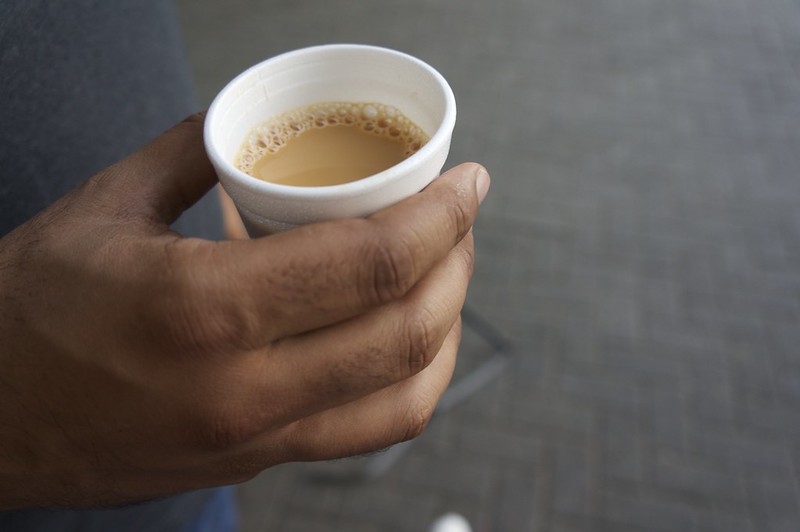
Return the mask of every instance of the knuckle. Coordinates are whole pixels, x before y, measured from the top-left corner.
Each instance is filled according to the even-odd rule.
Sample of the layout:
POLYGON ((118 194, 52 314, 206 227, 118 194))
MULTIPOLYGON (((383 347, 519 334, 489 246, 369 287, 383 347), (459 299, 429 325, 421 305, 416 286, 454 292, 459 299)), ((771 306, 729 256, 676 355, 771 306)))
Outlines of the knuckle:
POLYGON ((470 231, 465 237, 462 245, 457 248, 463 261, 466 273, 470 278, 474 272, 475 258, 475 250, 472 235, 470 231))
POLYGON ((421 397, 418 397, 409 405, 401 423, 398 425, 402 428, 401 441, 406 441, 414 439, 418 437, 423 433, 435 411, 435 403, 421 397))
POLYGON ((206 111, 202 111, 190 115, 186 117, 180 122, 176 124, 165 133, 168 135, 173 135, 178 132, 189 131, 199 128, 202 128, 205 120, 206 111))
POLYGON ((206 111, 201 111, 192 114, 185 118, 184 122, 191 123, 199 123, 201 124, 205 122, 206 111))
POLYGON ((202 242, 193 243, 190 239, 183 239, 165 247, 166 259, 165 284, 161 298, 166 316, 162 317, 169 329, 169 336, 179 347, 195 352, 217 352, 239 347, 240 338, 245 337, 246 323, 237 307, 226 304, 214 290, 215 283, 206 275, 199 276, 198 265, 208 261, 203 261, 204 246, 202 242), (207 282, 199 282, 201 278, 207 282))
POLYGON ((466 234, 472 226, 474 208, 467 204, 463 200, 463 195, 459 195, 459 197, 447 205, 449 216, 453 223, 455 231, 459 240, 466 234))
POLYGON ((428 366, 435 356, 437 350, 435 329, 435 316, 427 309, 423 307, 415 313, 413 318, 408 319, 405 323, 406 349, 406 360, 407 370, 409 375, 414 375, 418 373, 428 366))
POLYGON ((226 450, 232 448, 246 440, 245 436, 246 432, 243 425, 230 419, 219 419, 207 425, 204 440, 210 448, 217 450, 226 450))
POLYGON ((232 336, 231 327, 223 316, 219 316, 214 310, 206 311, 196 304, 192 304, 187 301, 177 301, 172 305, 170 323, 170 335, 173 342, 183 350, 202 353, 221 350, 232 336))
POLYGON ((394 240, 383 237, 373 248, 372 254, 373 274, 373 293, 379 302, 387 302, 400 298, 409 291, 414 284, 416 270, 415 257, 412 247, 402 240, 394 240))
POLYGON ((255 420, 240 409, 226 407, 215 406, 207 408, 206 412, 202 417, 199 430, 199 437, 202 448, 218 451, 229 450, 249 441, 259 432, 259 427, 255 420))

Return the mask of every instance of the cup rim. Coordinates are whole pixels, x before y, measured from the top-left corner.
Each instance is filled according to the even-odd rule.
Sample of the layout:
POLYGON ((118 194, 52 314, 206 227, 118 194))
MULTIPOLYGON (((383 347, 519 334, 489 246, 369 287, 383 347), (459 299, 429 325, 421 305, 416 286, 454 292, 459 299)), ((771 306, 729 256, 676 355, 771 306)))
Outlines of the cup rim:
POLYGON ((371 45, 342 43, 319 45, 288 51, 264 60, 250 67, 235 77, 215 96, 206 114, 203 131, 204 143, 207 154, 215 166, 224 168, 226 177, 236 181, 238 185, 248 188, 255 193, 279 195, 285 199, 307 200, 312 198, 319 199, 360 195, 382 187, 399 175, 404 175, 423 165, 440 150, 442 145, 450 141, 456 120, 456 105, 454 93, 445 78, 434 68, 424 61, 404 52, 388 48, 371 45), (441 89, 445 100, 445 108, 441 123, 427 143, 414 154, 393 166, 373 175, 354 181, 337 185, 300 187, 263 181, 240 170, 223 156, 213 141, 213 126, 220 112, 222 102, 227 94, 236 89, 242 79, 249 77, 268 63, 289 59, 293 57, 313 54, 331 50, 353 50, 378 52, 401 58, 415 65, 430 75, 441 89))

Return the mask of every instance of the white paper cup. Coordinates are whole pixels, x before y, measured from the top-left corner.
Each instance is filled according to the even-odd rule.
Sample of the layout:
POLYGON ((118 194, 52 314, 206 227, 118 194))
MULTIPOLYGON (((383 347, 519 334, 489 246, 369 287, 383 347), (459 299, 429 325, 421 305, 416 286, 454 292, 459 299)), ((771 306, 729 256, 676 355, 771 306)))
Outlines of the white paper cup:
POLYGON ((395 50, 363 45, 338 44, 312 47, 286 53, 257 64, 236 77, 216 96, 207 114, 204 129, 204 139, 206 150, 224 188, 232 198, 251 236, 255 236, 282 231, 306 223, 344 218, 362 217, 395 203, 423 189, 439 174, 448 154, 456 116, 455 98, 446 80, 435 69, 418 59, 395 50), (394 106, 430 136, 429 142, 413 155, 395 166, 361 180, 338 185, 319 187, 295 187, 262 181, 239 170, 234 163, 247 136, 258 125, 293 108, 329 101, 375 102, 394 106))

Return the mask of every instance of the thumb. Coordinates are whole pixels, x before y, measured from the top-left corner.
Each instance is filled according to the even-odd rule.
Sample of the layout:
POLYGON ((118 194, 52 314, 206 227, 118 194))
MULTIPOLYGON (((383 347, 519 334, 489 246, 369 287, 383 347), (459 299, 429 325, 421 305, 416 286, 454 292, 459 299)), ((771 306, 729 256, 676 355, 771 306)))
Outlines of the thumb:
POLYGON ((198 113, 187 118, 164 133, 139 150, 105 170, 93 178, 109 195, 107 199, 126 212, 133 212, 168 226, 209 191, 217 181, 217 176, 205 153, 203 141, 203 126, 205 113, 198 113))

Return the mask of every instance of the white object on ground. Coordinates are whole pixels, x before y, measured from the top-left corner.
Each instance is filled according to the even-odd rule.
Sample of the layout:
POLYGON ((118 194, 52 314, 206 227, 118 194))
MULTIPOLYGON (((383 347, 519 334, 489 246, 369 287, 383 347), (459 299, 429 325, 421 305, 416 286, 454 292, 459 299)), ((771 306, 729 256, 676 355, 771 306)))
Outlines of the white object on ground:
POLYGON ((472 529, 468 521, 461 515, 454 513, 448 513, 437 519, 430 527, 429 532, 472 532, 472 529))

